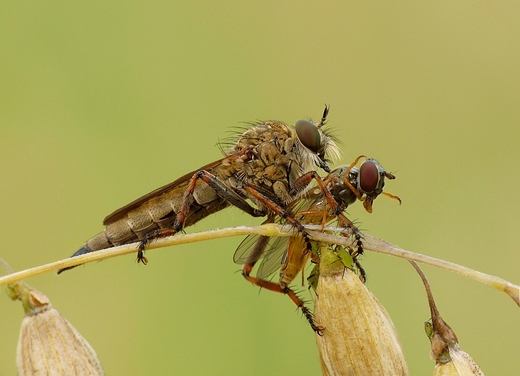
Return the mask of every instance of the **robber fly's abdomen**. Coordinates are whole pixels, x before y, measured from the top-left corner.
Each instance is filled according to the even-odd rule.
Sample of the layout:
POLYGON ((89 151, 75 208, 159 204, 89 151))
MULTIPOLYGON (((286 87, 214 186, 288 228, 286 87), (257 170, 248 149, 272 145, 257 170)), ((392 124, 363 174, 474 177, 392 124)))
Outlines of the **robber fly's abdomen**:
MULTIPOLYGON (((175 189, 150 199, 134 209, 130 210, 121 218, 106 226, 105 230, 92 238, 72 256, 77 256, 86 253, 142 240, 148 235, 158 230, 166 228, 172 228, 176 220, 183 198, 184 187, 180 189, 175 189)), ((184 226, 189 226, 214 213, 230 205, 226 201, 218 197, 214 190, 206 184, 202 182, 196 187, 193 195, 194 199, 191 205, 184 226)))

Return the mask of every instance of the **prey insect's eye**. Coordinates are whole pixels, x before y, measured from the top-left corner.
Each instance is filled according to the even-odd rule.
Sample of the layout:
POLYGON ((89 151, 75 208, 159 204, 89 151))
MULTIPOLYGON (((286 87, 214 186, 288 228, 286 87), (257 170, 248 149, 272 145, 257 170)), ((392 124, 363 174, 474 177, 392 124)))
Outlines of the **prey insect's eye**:
POLYGON ((320 133, 318 129, 315 124, 307 120, 300 120, 296 122, 295 127, 296 133, 298 138, 303 145, 314 153, 318 154, 321 148, 321 138, 320 133))
POLYGON ((379 181, 379 170, 377 164, 372 160, 367 160, 359 167, 359 177, 360 187, 362 191, 367 192, 372 192, 378 187, 379 181))

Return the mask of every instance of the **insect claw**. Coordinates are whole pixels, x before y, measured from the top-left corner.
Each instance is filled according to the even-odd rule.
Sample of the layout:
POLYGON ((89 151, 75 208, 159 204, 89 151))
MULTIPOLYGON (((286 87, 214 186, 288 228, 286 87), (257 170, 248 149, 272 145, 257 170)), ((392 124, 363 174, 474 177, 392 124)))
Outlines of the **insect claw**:
POLYGON ((148 260, 144 255, 144 246, 142 241, 139 246, 139 250, 138 250, 136 262, 138 263, 142 263, 147 266, 148 260))
POLYGON ((314 325, 312 329, 313 329, 315 333, 321 337, 325 334, 323 332, 326 328, 320 325, 314 325))

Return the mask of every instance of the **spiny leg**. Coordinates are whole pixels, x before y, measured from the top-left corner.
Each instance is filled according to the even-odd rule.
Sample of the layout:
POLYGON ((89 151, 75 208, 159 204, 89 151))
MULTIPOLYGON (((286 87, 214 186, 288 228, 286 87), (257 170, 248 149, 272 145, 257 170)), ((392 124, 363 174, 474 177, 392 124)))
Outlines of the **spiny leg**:
MULTIPOLYGON (((356 251, 353 257, 354 258, 358 255, 363 253, 363 247, 362 236, 358 229, 342 212, 341 206, 339 205, 330 192, 325 183, 314 170, 303 175, 295 181, 294 185, 293 192, 303 189, 314 179, 322 191, 332 211, 342 224, 349 229, 355 239, 356 245, 356 251)), ((350 165, 345 174, 346 177, 349 171, 357 164, 360 159, 367 156, 360 156, 350 165)), ((360 193, 349 183, 348 184, 349 188, 352 189, 356 196, 360 197, 360 193)), ((323 215, 322 227, 326 226, 325 225, 326 216, 323 215)), ((307 211, 303 214, 309 214, 307 211)), ((348 182, 346 178, 344 182, 348 182)))
POLYGON ((363 237, 361 233, 351 220, 349 220, 344 214, 340 213, 337 216, 339 221, 342 226, 350 230, 352 236, 354 237, 356 250, 351 253, 353 260, 359 255, 363 254, 363 240, 362 242, 363 237))
POLYGON ((304 239, 308 251, 312 251, 312 246, 307 232, 302 224, 292 216, 289 212, 260 192, 252 185, 251 185, 243 181, 243 187, 246 192, 259 201, 267 208, 272 212, 278 215, 295 227, 304 239))
MULTIPOLYGON (((313 178, 316 180, 318 185, 321 189, 333 212, 344 227, 348 228, 355 239, 356 249, 352 255, 353 260, 360 272, 360 279, 365 282, 366 278, 366 273, 357 260, 357 256, 363 253, 363 246, 362 235, 359 230, 352 221, 347 218, 341 211, 341 208, 328 189, 325 182, 321 178, 314 170, 305 174, 301 177, 297 179, 294 185, 297 190, 301 185, 301 189, 305 188, 313 178)), ((360 159, 367 156, 361 155, 349 166, 344 176, 348 176, 349 171, 357 164, 360 159)), ((348 187, 353 190, 356 196, 360 197, 360 192, 355 189, 349 182, 348 187)), ((324 228, 326 220, 326 216, 323 212, 322 224, 322 228, 324 228)), ((298 214, 308 215, 312 215, 312 212, 302 212, 298 214)), ((348 182, 346 178, 344 182, 348 182)), ((315 214, 320 214, 319 212, 315 214)))
POLYGON ((364 269, 357 258, 357 256, 353 256, 352 259, 355 265, 359 272, 359 279, 360 279, 362 283, 366 283, 366 273, 364 269))
POLYGON ((311 171, 304 174, 297 179, 296 179, 290 192, 291 196, 296 196, 300 192, 304 190, 311 182, 314 179, 323 193, 328 203, 334 212, 338 212, 339 206, 337 202, 332 195, 323 180, 316 171, 311 171))
POLYGON ((309 323, 314 332, 321 336, 325 328, 315 322, 311 311, 306 307, 304 301, 298 297, 298 296, 292 289, 287 286, 283 287, 280 284, 254 277, 250 275, 255 264, 256 263, 248 263, 243 266, 242 270, 242 274, 244 278, 248 281, 261 288, 264 288, 271 291, 281 293, 289 296, 291 300, 295 303, 298 308, 300 308, 303 314, 309 323))
POLYGON ((176 216, 175 222, 172 228, 166 228, 154 231, 146 235, 141 241, 138 250, 137 261, 147 265, 147 260, 144 255, 144 251, 147 245, 150 241, 161 237, 172 236, 183 229, 186 219, 190 213, 190 208, 194 200, 194 193, 199 179, 203 181, 213 189, 217 195, 232 205, 255 217, 263 216, 267 213, 252 206, 238 194, 219 180, 217 177, 205 170, 202 170, 195 173, 192 177, 183 195, 180 208, 176 216))
POLYGON ((354 250, 350 247, 346 247, 349 257, 349 259, 345 259, 342 255, 345 251, 344 247, 335 245, 334 250, 338 258, 338 261, 342 263, 344 267, 344 274, 348 268, 353 271, 357 270, 358 277, 362 283, 366 283, 366 273, 364 269, 357 258, 358 254, 356 254, 354 250))

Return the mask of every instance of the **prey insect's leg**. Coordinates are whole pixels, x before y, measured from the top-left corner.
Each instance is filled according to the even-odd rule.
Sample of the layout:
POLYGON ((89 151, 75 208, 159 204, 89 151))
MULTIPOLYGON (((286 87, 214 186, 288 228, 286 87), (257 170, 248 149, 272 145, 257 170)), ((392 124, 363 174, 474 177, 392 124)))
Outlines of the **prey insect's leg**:
POLYGON ((178 232, 182 230, 187 217, 190 212, 190 208, 193 203, 195 190, 199 179, 203 181, 211 187, 219 197, 223 199, 232 205, 255 217, 264 216, 266 212, 253 207, 238 194, 219 180, 212 174, 204 170, 195 173, 192 177, 185 191, 182 199, 181 206, 177 214, 175 222, 172 228, 167 228, 155 231, 145 236, 140 243, 138 252, 137 261, 146 264, 147 260, 144 256, 144 249, 149 241, 156 238, 174 235, 178 232))
POLYGON ((401 199, 397 196, 386 192, 382 192, 383 195, 390 198, 398 201, 401 206, 402 202, 401 199))
POLYGON ((323 333, 324 327, 317 324, 314 320, 312 313, 305 305, 304 301, 298 297, 298 296, 292 289, 287 286, 283 287, 279 284, 262 279, 254 277, 250 275, 255 264, 253 261, 245 264, 242 269, 242 274, 246 280, 261 288, 264 288, 268 290, 284 294, 289 296, 294 303, 300 308, 303 314, 309 323, 311 327, 320 337, 323 333))

